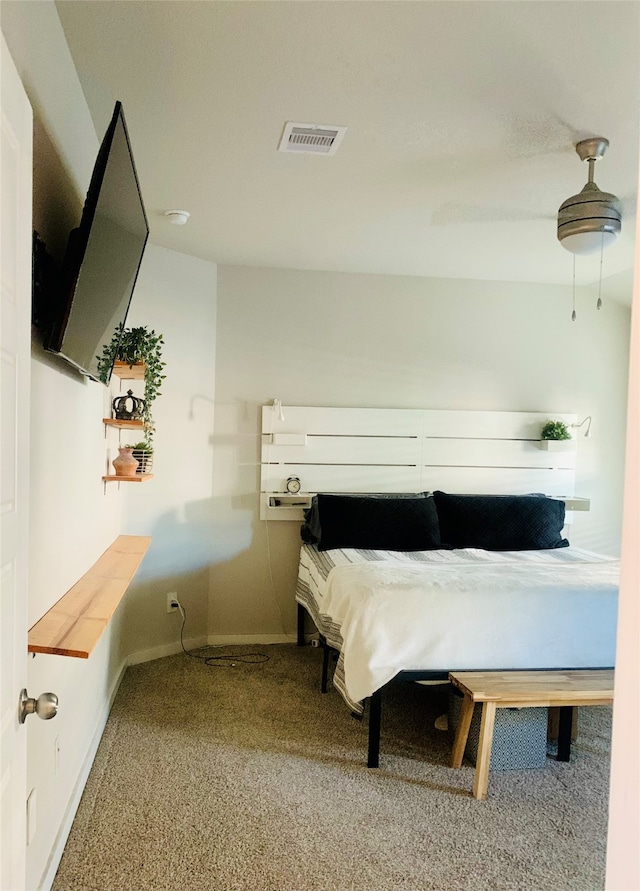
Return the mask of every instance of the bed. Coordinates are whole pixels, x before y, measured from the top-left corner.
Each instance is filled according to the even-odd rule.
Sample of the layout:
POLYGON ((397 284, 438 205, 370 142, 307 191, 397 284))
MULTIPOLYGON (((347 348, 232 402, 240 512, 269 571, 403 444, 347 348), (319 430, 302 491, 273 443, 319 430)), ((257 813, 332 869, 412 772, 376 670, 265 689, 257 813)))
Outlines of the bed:
POLYGON ((308 612, 326 645, 338 654, 332 682, 354 714, 361 714, 366 700, 370 704, 368 766, 378 766, 382 690, 392 681, 446 680, 452 670, 613 668, 615 659, 619 560, 571 546, 563 534, 565 503, 539 495, 454 495, 438 491, 430 493, 353 496, 324 494, 316 496, 304 522, 296 594, 299 612, 299 644, 304 612, 308 612))

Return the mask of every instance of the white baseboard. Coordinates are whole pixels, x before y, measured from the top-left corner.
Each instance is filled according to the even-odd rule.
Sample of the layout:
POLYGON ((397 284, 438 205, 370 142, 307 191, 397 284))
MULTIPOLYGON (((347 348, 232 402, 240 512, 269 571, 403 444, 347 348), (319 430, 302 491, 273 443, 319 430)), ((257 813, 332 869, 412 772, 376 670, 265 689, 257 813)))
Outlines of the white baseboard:
MULTIPOLYGON (((247 645, 262 645, 288 643, 295 643, 297 639, 295 634, 275 633, 271 634, 255 634, 211 635, 185 640, 184 645, 187 650, 196 650, 208 646, 247 645)), ((127 661, 129 665, 139 664, 179 653, 183 650, 179 642, 174 642, 130 654, 127 661)))
POLYGON ((214 634, 208 636, 208 644, 217 646, 232 645, 263 645, 289 643, 295 643, 297 639, 295 634, 275 633, 271 634, 219 635, 214 634))
MULTIPOLYGON (((170 643, 135 652, 128 656, 127 661, 127 665, 134 665, 174 655, 183 651, 179 641, 175 641, 170 643)), ((208 641, 206 636, 196 638, 192 638, 183 642, 187 650, 196 649, 207 645, 208 641)))
POLYGON ((106 704, 98 718, 89 748, 87 752, 70 797, 43 875, 38 886, 38 891, 50 891, 84 790, 114 700, 125 673, 128 662, 124 659, 111 686, 106 704))

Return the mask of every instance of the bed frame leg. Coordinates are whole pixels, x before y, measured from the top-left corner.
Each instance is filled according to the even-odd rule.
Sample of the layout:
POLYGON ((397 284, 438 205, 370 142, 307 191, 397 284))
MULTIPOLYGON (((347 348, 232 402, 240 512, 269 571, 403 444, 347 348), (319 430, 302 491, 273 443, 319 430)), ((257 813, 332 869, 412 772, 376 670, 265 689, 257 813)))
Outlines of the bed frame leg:
POLYGON ((570 761, 573 706, 561 706, 559 710, 558 737, 557 761, 566 762, 570 761))
POLYGON ((303 606, 298 603, 297 608, 297 646, 304 646, 305 644, 304 632, 305 618, 305 610, 303 606))
POLYGON ((369 721, 368 744, 368 751, 367 768, 379 768, 379 762, 380 739, 381 723, 381 689, 377 689, 371 696, 369 702, 369 721))

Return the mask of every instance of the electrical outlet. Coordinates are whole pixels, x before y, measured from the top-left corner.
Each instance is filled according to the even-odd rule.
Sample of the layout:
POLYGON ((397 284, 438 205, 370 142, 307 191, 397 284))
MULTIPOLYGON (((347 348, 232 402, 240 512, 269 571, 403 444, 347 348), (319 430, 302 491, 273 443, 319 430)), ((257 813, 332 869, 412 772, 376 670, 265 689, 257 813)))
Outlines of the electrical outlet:
POLYGON ((171 592, 166 594, 166 604, 167 612, 170 613, 178 611, 179 605, 178 597, 176 592, 171 592))

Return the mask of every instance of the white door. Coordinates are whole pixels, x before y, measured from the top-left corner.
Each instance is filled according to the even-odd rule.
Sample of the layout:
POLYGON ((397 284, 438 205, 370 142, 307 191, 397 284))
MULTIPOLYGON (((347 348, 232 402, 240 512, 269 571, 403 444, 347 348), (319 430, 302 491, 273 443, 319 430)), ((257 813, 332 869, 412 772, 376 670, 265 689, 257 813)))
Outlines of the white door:
POLYGON ((18 721, 18 706, 21 688, 26 687, 27 668, 28 526, 29 420, 32 194, 32 114, 30 105, 3 37, 1 53, 0 236, 0 536, 0 891, 21 891, 25 886, 26 812, 26 727, 18 721))

